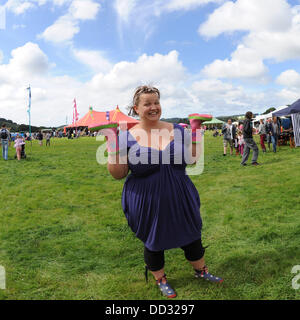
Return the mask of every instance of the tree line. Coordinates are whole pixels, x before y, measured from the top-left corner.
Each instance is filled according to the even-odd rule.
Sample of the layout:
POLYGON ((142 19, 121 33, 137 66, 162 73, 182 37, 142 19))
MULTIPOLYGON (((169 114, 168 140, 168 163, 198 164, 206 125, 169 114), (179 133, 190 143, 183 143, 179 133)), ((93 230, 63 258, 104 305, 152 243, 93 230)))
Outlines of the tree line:
MULTIPOLYGON (((23 124, 18 124, 10 120, 4 118, 0 118, 0 128, 4 123, 8 129, 12 132, 29 132, 29 125, 23 124)), ((37 132, 41 130, 46 128, 47 127, 41 126, 39 127, 35 126, 31 126, 31 131, 33 132, 37 132)))

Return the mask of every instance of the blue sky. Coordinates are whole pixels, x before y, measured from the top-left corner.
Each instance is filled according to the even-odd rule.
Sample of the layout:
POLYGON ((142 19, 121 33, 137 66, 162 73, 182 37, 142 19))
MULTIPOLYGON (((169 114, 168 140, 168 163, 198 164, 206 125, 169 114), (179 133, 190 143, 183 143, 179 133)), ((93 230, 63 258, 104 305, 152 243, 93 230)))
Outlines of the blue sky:
POLYGON ((184 117, 193 112, 210 113, 216 116, 244 113, 249 110, 262 113, 270 106, 276 107, 294 102, 300 96, 300 2, 296 0, 238 0, 234 1, 218 0, 47 0, 0 0, 0 11, 5 9, 5 28, 0 29, 0 116, 24 123, 28 121, 26 112, 27 98, 26 88, 30 82, 32 89, 32 123, 38 125, 59 125, 64 123, 67 115, 71 120, 73 98, 77 99, 80 117, 87 112, 90 105, 96 110, 105 111, 119 105, 123 113, 130 104, 135 87, 143 83, 155 84, 161 91, 164 117, 184 117))

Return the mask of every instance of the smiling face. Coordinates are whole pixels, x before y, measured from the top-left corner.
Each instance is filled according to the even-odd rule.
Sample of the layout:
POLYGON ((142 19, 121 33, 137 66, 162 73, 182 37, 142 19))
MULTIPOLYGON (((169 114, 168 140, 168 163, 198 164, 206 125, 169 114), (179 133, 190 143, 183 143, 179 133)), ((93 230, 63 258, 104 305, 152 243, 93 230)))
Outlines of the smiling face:
POLYGON ((139 116, 142 121, 159 121, 161 114, 161 110, 160 101, 158 95, 155 93, 145 93, 140 95, 138 102, 138 104, 134 106, 134 108, 136 112, 139 116))

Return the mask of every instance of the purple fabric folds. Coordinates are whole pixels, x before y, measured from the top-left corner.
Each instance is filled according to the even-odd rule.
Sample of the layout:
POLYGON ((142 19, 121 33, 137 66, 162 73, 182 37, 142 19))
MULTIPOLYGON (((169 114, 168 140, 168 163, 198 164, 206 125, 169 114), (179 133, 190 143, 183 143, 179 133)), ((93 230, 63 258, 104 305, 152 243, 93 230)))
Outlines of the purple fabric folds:
POLYGON ((186 164, 184 157, 184 147, 191 143, 191 138, 181 126, 174 124, 174 138, 166 148, 162 151, 146 147, 140 146, 128 131, 120 133, 120 150, 121 154, 127 152, 130 172, 124 184, 122 195, 122 207, 130 227, 139 239, 144 242, 145 246, 152 251, 158 251, 181 247, 201 238, 202 220, 200 214, 200 198, 197 190, 189 177, 185 172, 186 164))

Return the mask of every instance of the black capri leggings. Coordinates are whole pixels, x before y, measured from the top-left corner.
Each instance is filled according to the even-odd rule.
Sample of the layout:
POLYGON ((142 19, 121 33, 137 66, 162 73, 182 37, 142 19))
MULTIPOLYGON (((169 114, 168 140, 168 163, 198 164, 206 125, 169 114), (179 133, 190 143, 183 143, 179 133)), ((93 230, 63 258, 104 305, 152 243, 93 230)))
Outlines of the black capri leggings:
MULTIPOLYGON (((144 260, 149 270, 154 272, 157 271, 161 270, 164 266, 164 251, 151 251, 145 247, 144 248, 144 260)), ((185 246, 181 247, 181 248, 184 252, 185 256, 188 261, 196 261, 200 259, 204 256, 205 250, 206 249, 202 246, 202 242, 201 239, 199 239, 185 246)))

